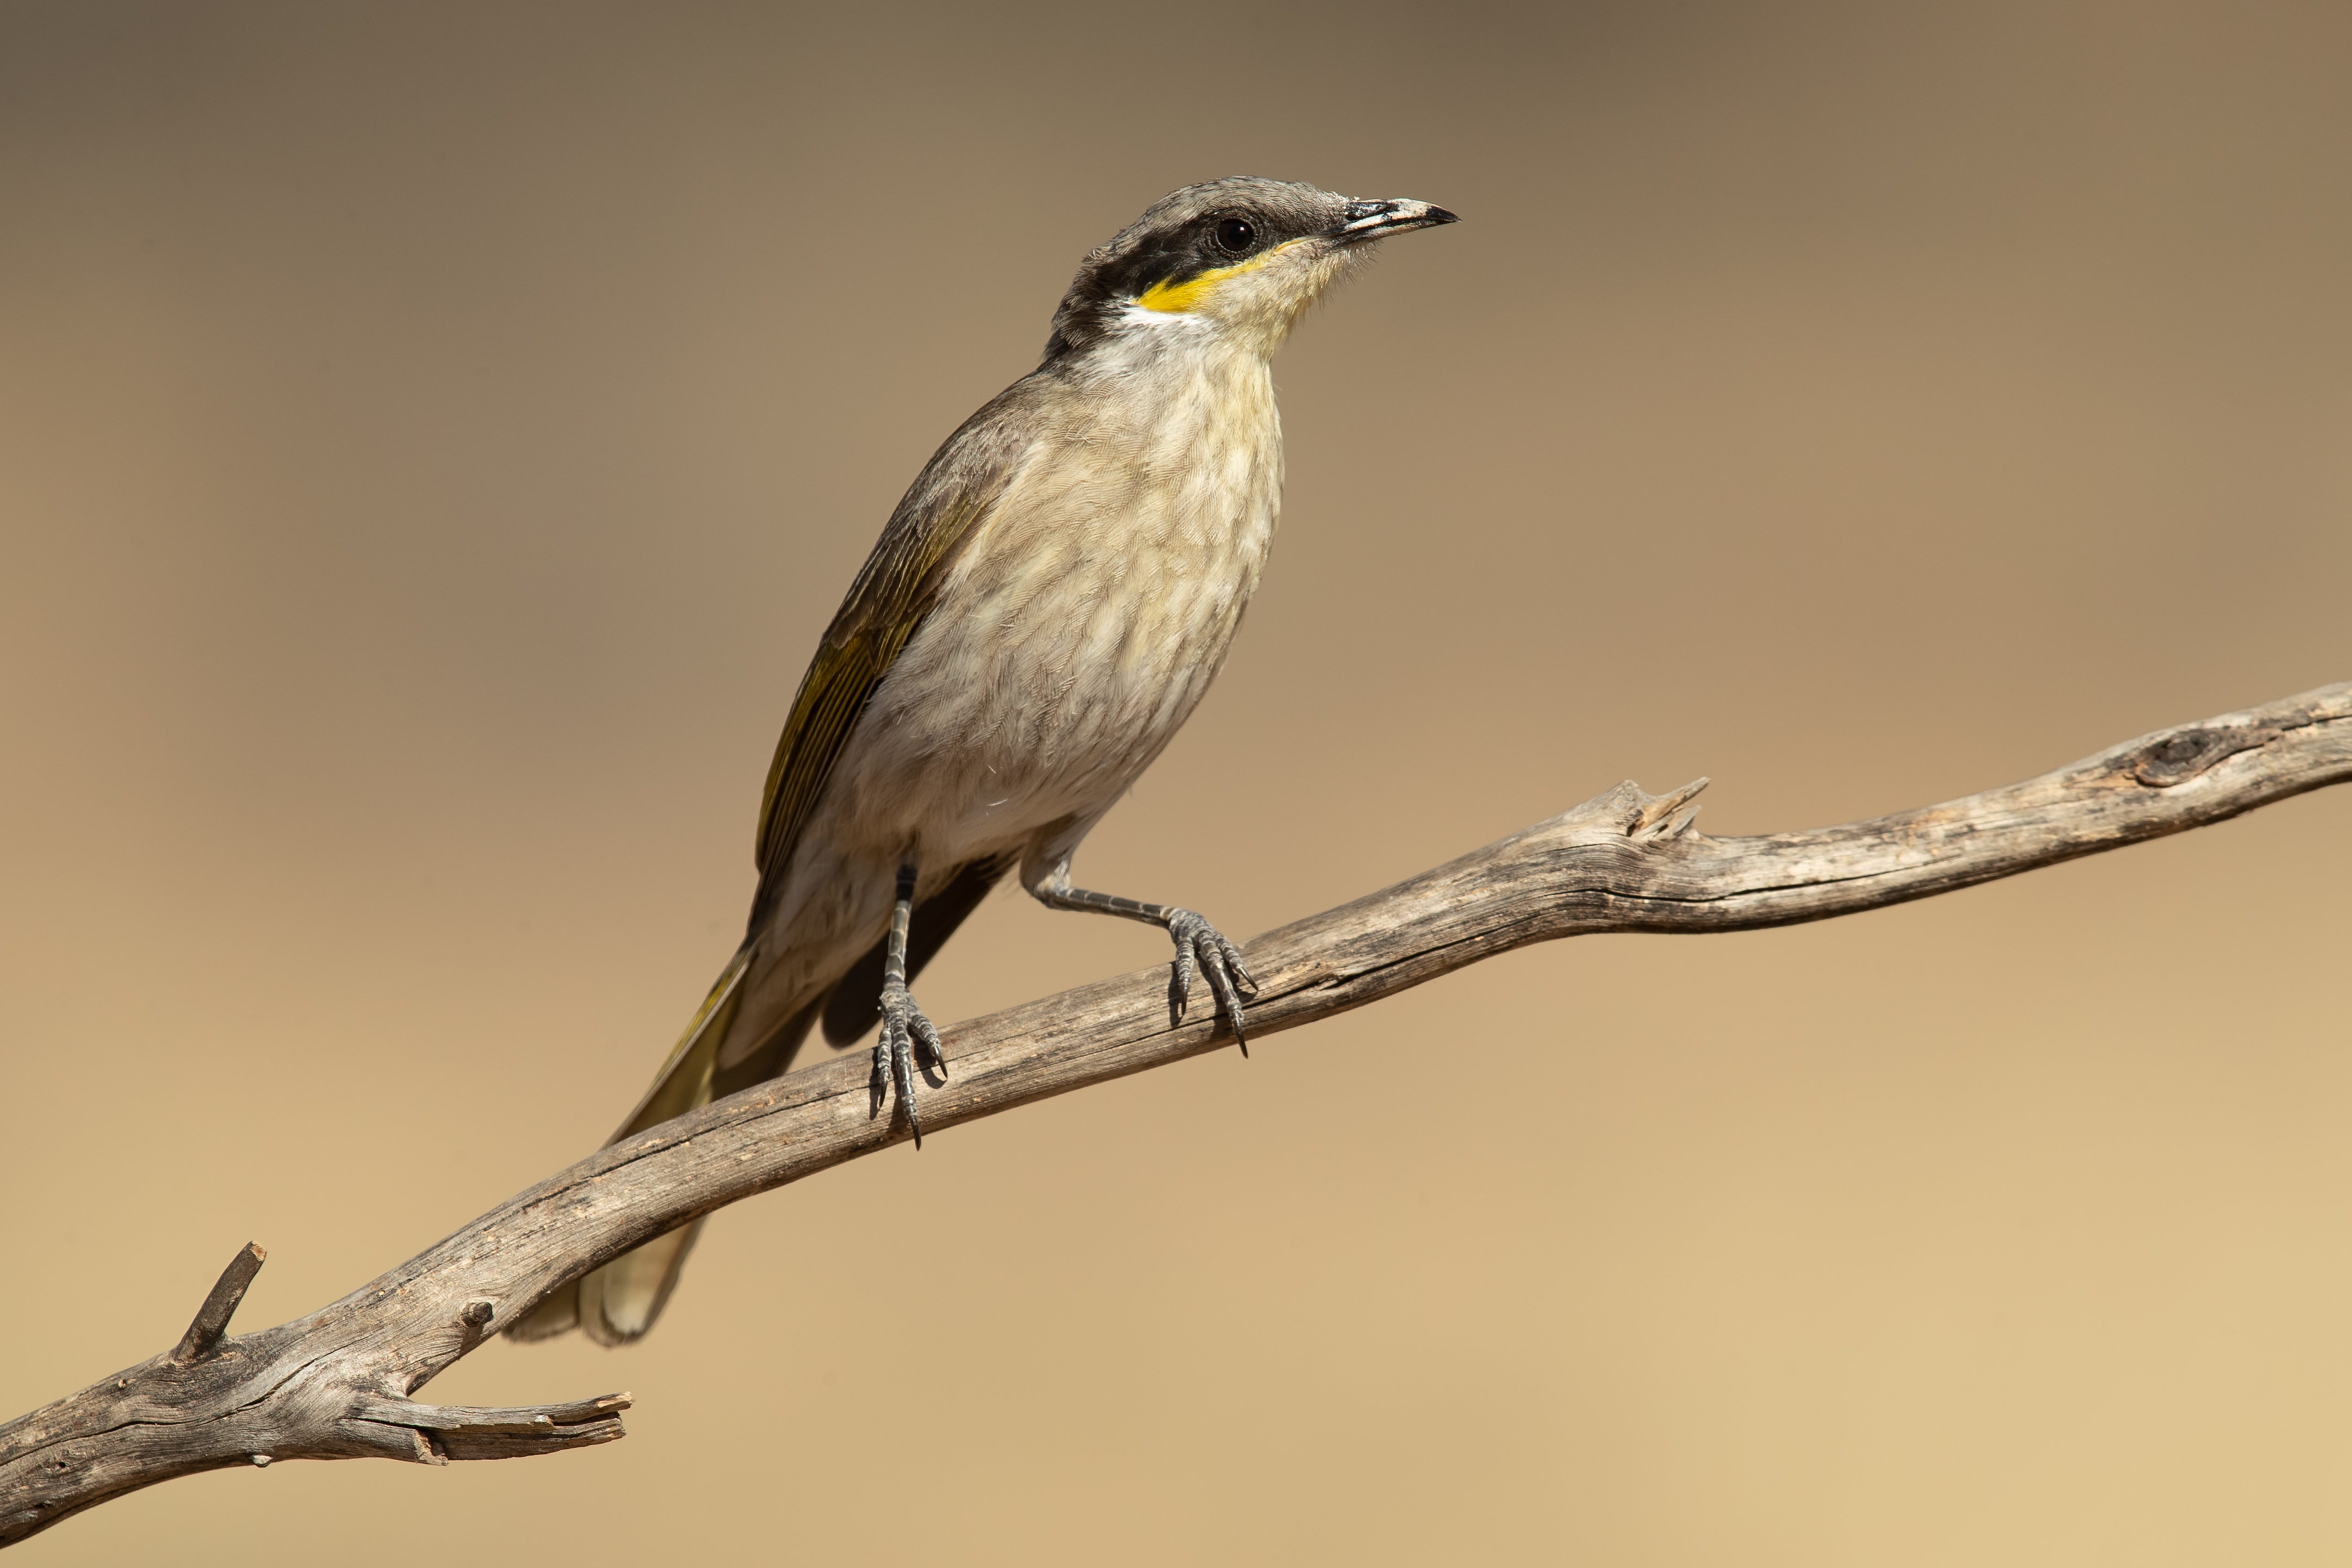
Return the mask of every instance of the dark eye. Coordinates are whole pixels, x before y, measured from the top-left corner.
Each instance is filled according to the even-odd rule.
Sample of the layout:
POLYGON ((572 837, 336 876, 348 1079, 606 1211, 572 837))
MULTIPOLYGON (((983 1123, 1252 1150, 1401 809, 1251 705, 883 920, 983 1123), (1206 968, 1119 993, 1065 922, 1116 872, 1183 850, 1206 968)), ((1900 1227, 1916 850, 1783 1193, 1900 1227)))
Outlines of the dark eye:
POLYGON ((1247 252, 1257 240, 1257 230, 1250 221, 1237 217, 1228 217, 1218 222, 1213 233, 1215 245, 1227 254, 1238 256, 1247 252))

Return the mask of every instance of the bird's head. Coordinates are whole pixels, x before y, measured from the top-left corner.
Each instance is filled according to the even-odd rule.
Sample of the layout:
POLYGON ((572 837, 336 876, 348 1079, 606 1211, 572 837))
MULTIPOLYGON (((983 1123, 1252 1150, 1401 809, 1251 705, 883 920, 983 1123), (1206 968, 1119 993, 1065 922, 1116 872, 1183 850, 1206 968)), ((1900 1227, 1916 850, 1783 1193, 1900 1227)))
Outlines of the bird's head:
POLYGON ((1458 221, 1452 212, 1415 200, 1355 200, 1308 185, 1254 177, 1231 177, 1180 189, 1155 204, 1124 230, 1087 256, 1055 315, 1046 361, 1132 334, 1185 334, 1271 354, 1313 302, 1378 240, 1402 232, 1458 221))

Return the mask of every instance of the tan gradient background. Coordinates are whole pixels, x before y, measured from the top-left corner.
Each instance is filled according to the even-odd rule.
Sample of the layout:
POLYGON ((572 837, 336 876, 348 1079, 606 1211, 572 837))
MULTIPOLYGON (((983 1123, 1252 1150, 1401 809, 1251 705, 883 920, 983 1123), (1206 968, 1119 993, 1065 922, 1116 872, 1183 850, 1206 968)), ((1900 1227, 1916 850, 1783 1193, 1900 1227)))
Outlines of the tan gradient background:
MULTIPOLYGON (((1276 563, 1217 692, 1080 861, 1089 884, 1192 904, 1249 934, 1374 888, 1609 788, 1715 776, 1703 827, 1738 833, 1839 821, 2014 780, 2153 727, 2352 677, 2352 16, 2330 5, 963 7, 57 4, 0 10, 0 1411, 24 1410, 165 1347, 239 1243, 271 1250, 240 1321, 259 1327, 331 1300, 593 1145, 631 1101, 738 931, 760 776, 805 654, 894 498, 941 435, 1033 360, 1075 259, 1170 186, 1244 170, 1457 206, 1310 320, 1281 361, 1292 480, 1276 563)), ((1897 912, 1753 936, 1580 940, 1492 962, 1376 1009, 895 1150, 719 1217, 661 1332, 638 1350, 492 1345, 430 1389, 453 1403, 637 1393, 625 1443, 549 1460, 452 1469, 307 1464, 207 1475, 121 1500, 31 1543, 26 1564, 505 1561, 889 1563, 2335 1564, 2352 1555, 2352 1040, 2346 1026, 2352 790, 1897 912)), ((1156 960, 1152 936, 998 898, 924 982, 949 1019, 1156 960)))

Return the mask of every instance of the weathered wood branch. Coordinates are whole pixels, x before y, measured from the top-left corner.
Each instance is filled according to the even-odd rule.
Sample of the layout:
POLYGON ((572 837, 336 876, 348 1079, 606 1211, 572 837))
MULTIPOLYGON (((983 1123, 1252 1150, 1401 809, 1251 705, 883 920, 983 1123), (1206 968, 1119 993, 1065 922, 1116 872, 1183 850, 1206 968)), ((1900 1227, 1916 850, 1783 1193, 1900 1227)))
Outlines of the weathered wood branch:
POLYGON ((181 1366, 192 1365, 214 1353, 226 1334, 227 1325, 267 1256, 260 1244, 250 1242, 232 1259, 192 1321, 180 1343, 171 1354, 171 1362, 181 1366))
MULTIPOLYGON (((618 1438, 627 1396, 520 1409, 436 1408, 406 1397, 569 1279, 699 1216, 902 1140, 904 1116, 876 1116, 864 1060, 845 1058, 764 1083, 604 1149, 514 1197, 340 1301, 278 1327, 228 1338, 227 1322, 262 1259, 255 1246, 235 1259, 176 1348, 0 1427, 0 1545, 126 1491, 200 1470, 289 1458, 391 1458, 429 1464, 543 1453, 618 1438)), ((1380 893, 1260 936, 1245 951, 1260 986, 1251 1033, 1265 1036, 1375 1000, 1495 954, 1538 941, 1595 932, 1714 933, 1797 923, 1890 905, 2227 819, 2352 777, 2352 683, 2145 737, 2038 779, 1918 810, 1814 831, 1717 840, 1690 831, 1700 782, 1655 797, 1628 782, 1571 811, 1380 893)), ((1218 1048, 1231 1032, 1210 1019, 1172 1019, 1166 966, 1075 989, 946 1030, 952 1078, 925 1093, 924 1120, 936 1130, 1218 1048)))

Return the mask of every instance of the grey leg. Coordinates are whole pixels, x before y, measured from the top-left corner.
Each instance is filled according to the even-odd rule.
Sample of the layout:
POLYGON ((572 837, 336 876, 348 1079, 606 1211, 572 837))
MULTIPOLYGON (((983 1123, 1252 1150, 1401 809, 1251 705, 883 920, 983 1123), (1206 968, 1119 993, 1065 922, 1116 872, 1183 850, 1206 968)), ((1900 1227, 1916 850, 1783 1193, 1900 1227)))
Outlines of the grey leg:
POLYGON ((1065 872, 1032 886, 1032 894, 1052 908, 1111 915, 1153 924, 1168 931, 1176 947, 1173 993, 1175 1012, 1181 1019, 1189 1003, 1196 968, 1206 975, 1214 1000, 1224 1011, 1244 1056, 1248 1054, 1244 1025, 1243 993, 1255 994, 1257 987, 1244 966, 1238 947, 1197 914, 1182 908, 1160 905, 1068 886, 1065 872))
POLYGON ((915 1094, 915 1048, 917 1041, 944 1080, 948 1071, 939 1032, 916 1004, 907 985, 907 953, 918 868, 910 861, 898 868, 895 902, 886 949, 880 1006, 883 1018, 881 1034, 875 1051, 872 1084, 877 1113, 884 1106, 894 1081, 918 1149, 922 1142, 915 1094))

